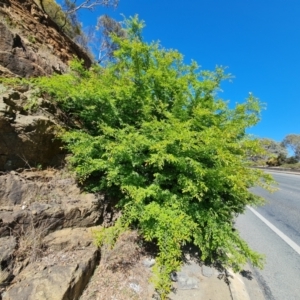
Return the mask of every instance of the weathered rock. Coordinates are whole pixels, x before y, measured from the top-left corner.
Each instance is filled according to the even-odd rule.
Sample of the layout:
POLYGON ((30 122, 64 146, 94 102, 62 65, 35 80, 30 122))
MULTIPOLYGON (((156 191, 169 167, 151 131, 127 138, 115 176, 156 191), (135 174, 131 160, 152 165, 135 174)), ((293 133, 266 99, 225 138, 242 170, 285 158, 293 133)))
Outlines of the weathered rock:
MULTIPOLYGON (((35 244, 33 240, 29 241, 32 245, 27 251, 37 251, 42 249, 34 249, 34 247, 43 247, 44 250, 36 261, 28 265, 28 259, 21 261, 19 255, 22 255, 19 249, 15 252, 16 244, 16 239, 12 237, 0 238, 1 245, 0 249, 1 269, 3 274, 7 277, 6 282, 14 277, 12 288, 6 293, 1 295, 6 299, 77 299, 82 292, 93 273, 96 266, 99 260, 99 250, 92 244, 92 230, 95 228, 75 228, 73 229, 64 229, 50 234, 39 244, 35 244), (12 261, 13 256, 17 260, 13 265, 12 261)), ((22 247, 21 241, 24 237, 20 236, 17 248, 22 247)), ((2 286, 5 286, 6 281, 2 280, 2 286)), ((29 238, 35 239, 35 234, 29 238)))
POLYGON ((58 229, 73 227, 89 227, 104 223, 109 224, 112 220, 113 216, 110 202, 101 194, 96 194, 82 193, 76 184, 75 179, 66 174, 61 171, 25 171, 18 173, 14 171, 0 175, 0 237, 7 236, 13 232, 16 234, 26 230, 31 227, 43 227, 46 232, 51 232, 58 229))
POLYGON ((21 299, 32 300, 42 300, 46 299, 51 300, 75 300, 79 298, 93 273, 99 260, 99 251, 92 243, 91 229, 66 229, 50 234, 45 240, 45 245, 49 248, 45 256, 40 260, 28 266, 14 279, 13 284, 8 291, 3 293, 3 300, 21 299))
POLYGON ((13 255, 17 244, 16 242, 16 238, 12 236, 8 236, 10 237, 6 237, 0 238, 0 287, 5 285, 6 284, 11 280, 13 271, 13 255))
POLYGON ((8 69, 0 65, 0 77, 5 78, 18 77, 8 69))
POLYGON ((83 249, 87 247, 91 246, 93 237, 92 236, 93 231, 99 227, 91 227, 89 228, 68 228, 56 231, 51 233, 44 238, 43 242, 46 248, 50 249, 50 251, 62 251, 60 250, 70 251, 76 249, 83 249))
POLYGON ((28 90, 21 86, 16 90, 8 89, 0 85, 0 113, 0 134, 1 138, 0 149, 0 170, 10 170, 27 167, 25 168, 33 167, 38 165, 43 166, 51 166, 60 165, 65 152, 62 148, 63 144, 60 140, 56 138, 56 128, 62 124, 60 120, 61 112, 51 103, 42 99, 35 99, 33 95, 34 91, 28 90), (26 106, 32 106, 36 105, 37 107, 30 115, 28 114, 29 108, 26 111, 26 106))
POLYGON ((155 259, 153 258, 145 258, 143 262, 143 265, 148 268, 152 268, 150 267, 154 266, 155 262, 155 259))
POLYGON ((55 258, 45 256, 41 261, 31 264, 26 268, 14 279, 14 283, 7 292, 3 292, 2 299, 5 300, 42 300, 46 299, 51 300, 77 300, 80 296, 93 273, 99 260, 99 252, 97 248, 94 247, 90 247, 83 250, 77 250, 66 252, 61 252, 56 254, 55 258))
POLYGON ((214 274, 214 268, 210 267, 211 266, 202 265, 202 272, 203 276, 210 277, 214 274))
POLYGON ((28 77, 35 76, 48 75, 54 72, 63 73, 68 69, 68 62, 75 56, 84 61, 87 68, 91 65, 91 59, 82 49, 60 30, 58 26, 39 8, 33 0, 8 0, 1 1, 0 12, 2 19, 0 22, 0 67, 0 75, 14 74, 14 76, 28 77))
POLYGON ((111 204, 100 194, 94 194, 82 193, 75 180, 66 170, 24 170, 20 173, 13 171, 5 173, 0 173, 0 238, 0 260, 1 264, 0 273, 0 299, 57 299, 78 299, 93 273, 95 268, 99 261, 99 252, 92 242, 92 230, 94 225, 112 222, 111 204))
MULTIPOLYGON (((97 224, 108 225, 114 221, 112 205, 104 195, 83 193, 72 176, 66 172, 52 169, 52 167, 62 167, 66 153, 61 142, 56 137, 57 128, 69 126, 72 122, 52 103, 41 97, 39 93, 27 85, 14 86, 14 90, 0 83, 0 299, 69 300, 78 299, 88 282, 99 260, 99 250, 92 244, 91 228, 97 224)), ((91 65, 91 58, 66 35, 57 26, 36 4, 34 0, 0 0, 0 77, 28 77, 67 72, 70 59, 76 57, 82 60, 87 68, 91 65)), ((125 248, 124 255, 128 256, 125 248)))

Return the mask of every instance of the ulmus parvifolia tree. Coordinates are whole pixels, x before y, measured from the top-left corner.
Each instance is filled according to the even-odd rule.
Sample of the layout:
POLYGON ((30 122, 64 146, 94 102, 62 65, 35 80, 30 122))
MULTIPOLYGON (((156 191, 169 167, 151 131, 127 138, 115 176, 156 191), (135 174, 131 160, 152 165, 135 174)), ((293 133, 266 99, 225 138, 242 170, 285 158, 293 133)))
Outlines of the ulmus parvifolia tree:
POLYGON ((148 44, 142 40, 141 30, 144 25, 135 17, 126 22, 126 38, 111 36, 117 45, 113 62, 105 67, 95 66, 87 71, 77 62, 73 63, 72 73, 39 79, 38 85, 54 97, 65 111, 69 113, 81 124, 79 128, 62 132, 61 136, 71 153, 69 161, 82 182, 90 182, 89 189, 104 191, 119 201, 117 207, 123 212, 113 227, 101 231, 98 236, 100 243, 113 242, 121 232, 129 228, 137 228, 145 240, 156 242, 159 251, 154 268, 154 283, 163 299, 170 290, 170 273, 180 268, 183 246, 189 242, 199 248, 201 259, 220 263, 225 267, 230 266, 237 270, 249 259, 256 267, 261 265, 262 257, 250 249, 233 228, 233 222, 236 215, 244 212, 245 206, 261 203, 261 199, 250 192, 249 187, 256 185, 267 187, 271 181, 270 177, 259 170, 249 168, 248 157, 258 155, 261 150, 258 141, 250 138, 245 132, 246 128, 253 126, 259 121, 260 103, 251 94, 246 102, 231 109, 218 96, 221 81, 227 78, 221 67, 213 71, 200 71, 195 61, 188 65, 184 64, 182 55, 176 51, 163 49, 158 43, 148 44))

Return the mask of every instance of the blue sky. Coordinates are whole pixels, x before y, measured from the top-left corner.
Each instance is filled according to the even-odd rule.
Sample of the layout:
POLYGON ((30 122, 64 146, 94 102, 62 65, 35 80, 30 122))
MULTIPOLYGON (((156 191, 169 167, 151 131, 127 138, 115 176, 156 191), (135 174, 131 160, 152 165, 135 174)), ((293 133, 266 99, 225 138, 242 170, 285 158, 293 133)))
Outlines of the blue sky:
POLYGON ((292 0, 188 0, 184 1, 174 0, 120 0, 118 8, 114 10, 99 7, 96 11, 80 13, 83 26, 94 25, 98 16, 105 13, 119 20, 123 20, 122 13, 127 17, 137 14, 145 21, 144 38, 147 42, 160 40, 162 47, 176 49, 184 55, 186 63, 195 60, 205 69, 213 70, 216 65, 226 66, 228 72, 234 75, 232 82, 223 84, 223 93, 219 95, 232 104, 244 101, 250 91, 266 104, 266 108, 262 113, 262 120, 257 126, 249 130, 250 133, 260 137, 266 137, 281 141, 286 135, 291 133, 300 134, 300 100, 299 96, 300 78, 300 0, 292 0))

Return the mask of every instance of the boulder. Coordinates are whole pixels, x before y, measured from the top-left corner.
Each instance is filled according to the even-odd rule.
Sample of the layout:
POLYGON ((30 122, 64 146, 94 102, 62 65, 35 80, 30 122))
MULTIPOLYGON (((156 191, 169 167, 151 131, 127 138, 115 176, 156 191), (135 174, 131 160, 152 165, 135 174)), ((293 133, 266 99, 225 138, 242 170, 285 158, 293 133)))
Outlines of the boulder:
POLYGON ((78 187, 74 178, 68 176, 62 171, 48 170, 43 171, 25 171, 18 173, 14 171, 0 175, 0 237, 9 236, 13 230, 15 234, 23 232, 32 227, 43 227, 46 233, 51 232, 58 229, 74 227, 90 227, 103 223, 110 223, 112 219, 111 205, 109 200, 105 198, 103 194, 99 194, 83 193, 78 187))
POLYGON ((59 118, 62 114, 58 108, 48 101, 43 99, 35 98, 33 90, 26 90, 26 87, 19 87, 19 91, 14 89, 9 89, 0 85, 0 114, 0 134, 1 138, 0 149, 0 170, 6 171, 26 167, 26 168, 40 166, 54 166, 61 165, 65 152, 62 148, 63 144, 60 140, 56 138, 56 131, 58 127, 63 125, 59 118))
POLYGON ((51 299, 55 300, 72 299, 78 299, 91 277, 100 258, 99 250, 93 243, 92 231, 96 225, 108 225, 114 223, 111 201, 101 193, 95 194, 82 192, 75 179, 67 170, 50 169, 46 170, 35 170, 31 169, 20 172, 13 171, 0 173, 0 295, 0 299, 51 299))
POLYGON ((99 261, 100 257, 99 251, 96 247, 92 245, 92 240, 91 229, 76 228, 78 229, 67 229, 59 231, 49 235, 45 240, 45 245, 47 249, 44 256, 39 260, 29 265, 18 274, 14 279, 12 284, 8 290, 2 294, 2 300, 11 300, 15 299, 22 300, 42 300, 46 299, 51 300, 75 300, 79 298, 93 273, 99 261))

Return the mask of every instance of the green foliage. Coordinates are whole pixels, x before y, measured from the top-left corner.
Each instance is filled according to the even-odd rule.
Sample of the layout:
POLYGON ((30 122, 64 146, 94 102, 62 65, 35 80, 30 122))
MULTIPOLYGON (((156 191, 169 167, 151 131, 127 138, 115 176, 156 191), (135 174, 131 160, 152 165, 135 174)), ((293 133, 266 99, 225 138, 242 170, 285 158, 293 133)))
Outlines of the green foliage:
POLYGON ((24 110, 27 111, 36 112, 39 106, 38 99, 37 97, 33 96, 27 100, 24 106, 24 110))
POLYGON ((141 41, 141 26, 136 17, 127 22, 129 39, 113 37, 118 46, 114 53, 115 61, 105 68, 98 66, 85 70, 79 62, 73 62, 72 73, 39 79, 35 82, 41 89, 52 95, 65 111, 78 120, 81 128, 63 132, 61 136, 72 155, 69 160, 81 181, 86 182, 92 191, 104 190, 112 197, 119 199, 118 206, 122 210, 122 215, 116 225, 99 233, 99 243, 114 243, 122 228, 134 227, 139 229, 145 240, 156 242, 159 249, 154 279, 155 285, 162 298, 166 298, 171 286, 169 273, 180 268, 183 244, 192 243, 201 249, 201 259, 209 261, 222 263, 224 267, 230 266, 237 270, 249 259, 255 266, 261 266, 262 257, 250 249, 233 228, 235 215, 243 212, 246 205, 257 205, 263 200, 249 192, 249 187, 256 185, 268 187, 271 177, 256 169, 249 168, 248 157, 261 154, 261 148, 258 141, 252 139, 245 134, 246 128, 253 126, 259 121, 260 103, 251 94, 245 103, 236 105, 235 109, 229 109, 226 102, 218 97, 221 82, 228 77, 221 68, 211 71, 201 71, 195 62, 185 65, 181 54, 176 51, 167 51, 156 43, 148 44, 141 41))
POLYGON ((36 42, 36 40, 34 36, 30 35, 28 35, 28 38, 27 36, 29 42, 35 44, 36 42))
POLYGON ((297 164, 298 160, 296 157, 292 156, 290 157, 289 157, 285 160, 286 164, 297 164))
POLYGON ((118 219, 113 227, 106 228, 102 227, 100 230, 93 232, 97 245, 101 247, 101 246, 106 245, 110 247, 114 246, 116 242, 118 237, 127 230, 127 226, 126 225, 122 223, 122 219, 118 219))
POLYGON ((31 81, 26 78, 19 78, 15 77, 7 78, 2 77, 1 79, 0 77, 0 84, 3 84, 4 87, 9 88, 17 88, 21 86, 31 84, 31 81))
POLYGON ((264 165, 266 164, 272 166, 278 166, 282 164, 285 160, 288 154, 286 148, 280 143, 268 138, 260 138, 259 140, 258 138, 259 145, 260 145, 262 149, 261 154, 250 157, 249 159, 253 162, 252 165, 264 165))

